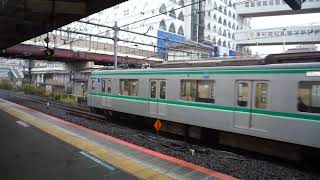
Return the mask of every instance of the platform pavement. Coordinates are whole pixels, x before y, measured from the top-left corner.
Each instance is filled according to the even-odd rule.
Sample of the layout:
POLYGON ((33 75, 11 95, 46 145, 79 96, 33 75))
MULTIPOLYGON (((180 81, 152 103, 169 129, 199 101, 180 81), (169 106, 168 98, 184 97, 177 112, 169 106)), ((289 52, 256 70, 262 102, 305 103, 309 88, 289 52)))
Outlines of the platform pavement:
POLYGON ((34 128, 28 124, 0 110, 0 140, 1 144, 0 155, 0 179, 7 180, 34 180, 38 179, 55 180, 69 179, 86 180, 127 179, 137 179, 137 178, 122 171, 106 164, 100 164, 91 157, 93 156, 87 156, 83 151, 72 146, 36 128, 34 128))
POLYGON ((147 149, 129 143, 112 137, 74 124, 42 113, 4 100, 0 99, 0 110, 4 111, 29 124, 75 147, 83 152, 99 161, 109 164, 113 167, 120 169, 140 179, 224 179, 236 179, 230 176, 178 159, 147 149))

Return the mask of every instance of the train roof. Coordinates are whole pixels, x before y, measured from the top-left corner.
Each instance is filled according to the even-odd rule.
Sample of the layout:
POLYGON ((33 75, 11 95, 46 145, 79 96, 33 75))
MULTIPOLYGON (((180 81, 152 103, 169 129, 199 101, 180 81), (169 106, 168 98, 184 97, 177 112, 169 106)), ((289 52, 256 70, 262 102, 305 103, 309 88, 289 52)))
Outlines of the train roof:
POLYGON ((245 58, 237 60, 218 60, 214 61, 206 60, 201 62, 193 63, 194 64, 205 64, 210 63, 215 65, 211 66, 180 66, 174 66, 157 68, 137 69, 132 69, 110 70, 100 70, 92 72, 93 75, 97 72, 107 72, 111 73, 122 72, 143 72, 154 71, 152 72, 161 71, 173 71, 196 70, 222 70, 224 69, 229 70, 264 69, 285 69, 308 68, 320 68, 320 51, 315 51, 317 52, 299 53, 275 54, 268 55, 266 58, 245 58))

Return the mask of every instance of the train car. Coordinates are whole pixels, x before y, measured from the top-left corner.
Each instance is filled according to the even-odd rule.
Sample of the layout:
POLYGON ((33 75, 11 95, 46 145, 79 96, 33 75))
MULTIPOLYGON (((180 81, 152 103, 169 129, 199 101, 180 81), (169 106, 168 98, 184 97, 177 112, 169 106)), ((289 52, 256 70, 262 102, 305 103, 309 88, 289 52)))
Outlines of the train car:
POLYGON ((95 110, 106 110, 112 112, 118 112, 183 124, 239 134, 291 143, 320 149, 320 63, 296 63, 240 66, 188 68, 155 69, 104 71, 96 71, 91 74, 88 86, 88 106, 95 110))

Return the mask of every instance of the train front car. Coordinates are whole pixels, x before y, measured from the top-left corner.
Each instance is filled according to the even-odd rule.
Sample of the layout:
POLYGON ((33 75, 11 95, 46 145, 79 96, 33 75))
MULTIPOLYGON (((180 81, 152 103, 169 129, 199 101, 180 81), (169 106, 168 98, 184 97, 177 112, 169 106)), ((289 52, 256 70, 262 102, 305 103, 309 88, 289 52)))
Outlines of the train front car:
POLYGON ((243 135, 250 137, 255 137, 311 147, 320 148, 320 93, 320 63, 298 63, 296 64, 274 64, 266 65, 195 68, 159 69, 139 70, 99 71, 92 73, 89 83, 88 105, 96 111, 106 113, 119 112, 125 115, 133 115, 150 118, 152 122, 156 119, 164 120, 164 125, 163 131, 169 131, 173 128, 175 134, 191 136, 195 138, 212 137, 213 135, 207 133, 214 133, 220 143, 235 146, 242 146, 241 137, 236 144, 234 138, 230 138, 230 134, 243 135), (189 125, 182 128, 181 125, 189 125))

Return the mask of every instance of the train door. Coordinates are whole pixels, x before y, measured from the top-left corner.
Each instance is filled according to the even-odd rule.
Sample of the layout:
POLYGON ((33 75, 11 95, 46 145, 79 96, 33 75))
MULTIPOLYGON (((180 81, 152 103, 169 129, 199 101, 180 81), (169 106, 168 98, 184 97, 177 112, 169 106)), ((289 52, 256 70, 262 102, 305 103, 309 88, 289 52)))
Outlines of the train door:
MULTIPOLYGON (((95 78, 91 78, 91 87, 90 85, 91 89, 90 89, 92 93, 94 93, 96 89, 96 79, 95 78)), ((90 106, 93 106, 94 107, 96 102, 95 99, 96 97, 95 96, 91 96, 90 106)))
MULTIPOLYGON (((101 92, 104 94, 111 94, 111 91, 112 83, 111 79, 102 79, 101 82, 101 92)), ((111 98, 110 98, 107 96, 103 96, 102 101, 102 106, 107 107, 111 107, 111 98)))
POLYGON ((252 81, 237 81, 236 84, 236 98, 234 116, 234 126, 238 128, 243 128, 247 129, 250 128, 251 119, 252 99, 253 90, 252 87, 252 81))
POLYGON ((242 128, 247 129, 253 128, 252 119, 252 109, 266 109, 268 105, 268 82, 266 81, 237 81, 236 84, 236 97, 234 117, 234 126, 238 128, 242 128))
POLYGON ((149 86, 150 88, 150 96, 151 100, 149 103, 149 112, 154 115, 166 115, 167 111, 167 109, 166 104, 160 103, 161 101, 167 99, 167 82, 164 80, 150 80, 149 86))
MULTIPOLYGON (((107 79, 106 83, 107 81, 106 88, 106 93, 110 95, 112 92, 111 93, 112 89, 112 80, 111 79, 107 79)), ((112 107, 111 106, 112 97, 111 99, 108 95, 107 100, 106 106, 108 107, 112 107)))

